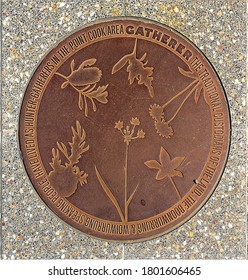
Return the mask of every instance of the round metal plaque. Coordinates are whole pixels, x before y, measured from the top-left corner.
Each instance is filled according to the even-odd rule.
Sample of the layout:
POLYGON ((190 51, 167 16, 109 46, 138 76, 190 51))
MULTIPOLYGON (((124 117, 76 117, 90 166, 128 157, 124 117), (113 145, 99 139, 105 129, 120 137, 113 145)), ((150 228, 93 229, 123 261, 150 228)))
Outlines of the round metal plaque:
POLYGON ((147 20, 135 18, 118 18, 98 22, 79 30, 62 41, 44 58, 33 75, 27 87, 21 108, 19 134, 20 148, 26 170, 35 190, 47 206, 64 221, 86 234, 97 238, 130 242, 152 238, 171 231, 189 219, 198 211, 211 195, 219 181, 227 159, 230 139, 230 124, 227 100, 219 79, 208 61, 196 47, 181 35, 166 26, 147 20))

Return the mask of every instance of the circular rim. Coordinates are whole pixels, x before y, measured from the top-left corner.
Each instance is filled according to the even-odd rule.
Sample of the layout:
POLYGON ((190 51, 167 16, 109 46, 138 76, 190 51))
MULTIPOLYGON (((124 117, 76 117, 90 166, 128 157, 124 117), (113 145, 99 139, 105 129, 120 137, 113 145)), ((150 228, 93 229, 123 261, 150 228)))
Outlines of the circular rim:
POLYGON ((231 136, 232 130, 230 109, 226 92, 222 83, 215 69, 212 64, 202 51, 190 40, 181 33, 174 29, 166 25, 150 19, 139 17, 113 17, 100 19, 83 25, 75 29, 64 36, 43 55, 36 64, 25 87, 24 93, 22 97, 21 104, 19 108, 18 135, 17 133, 18 141, 18 148, 23 166, 26 172, 29 181, 32 186, 35 190, 36 194, 44 205, 44 202, 53 215, 58 219, 71 228, 75 229, 82 234, 92 238, 92 237, 100 240, 104 240, 110 242, 130 243, 134 243, 143 241, 147 241, 161 236, 169 233, 173 231, 189 221, 192 217, 196 215, 208 201, 219 184, 224 172, 228 159, 230 151, 231 143, 231 136), (165 29, 165 30, 169 30, 184 40, 189 44, 193 46, 196 51, 201 54, 204 61, 214 74, 217 82, 222 90, 226 103, 226 108, 228 120, 227 137, 227 148, 225 154, 225 158, 221 166, 220 172, 218 173, 218 177, 212 187, 211 190, 201 203, 187 216, 183 220, 167 230, 155 235, 151 235, 148 237, 132 240, 112 240, 88 234, 80 230, 67 222, 62 218, 52 209, 45 202, 41 197, 36 188, 34 187, 24 162, 24 158, 22 155, 20 140, 21 113, 22 111, 25 94, 32 80, 34 75, 44 60, 51 52, 57 48, 60 43, 74 34, 83 29, 102 23, 107 23, 112 22, 117 20, 122 20, 141 21, 145 23, 153 24, 165 29))

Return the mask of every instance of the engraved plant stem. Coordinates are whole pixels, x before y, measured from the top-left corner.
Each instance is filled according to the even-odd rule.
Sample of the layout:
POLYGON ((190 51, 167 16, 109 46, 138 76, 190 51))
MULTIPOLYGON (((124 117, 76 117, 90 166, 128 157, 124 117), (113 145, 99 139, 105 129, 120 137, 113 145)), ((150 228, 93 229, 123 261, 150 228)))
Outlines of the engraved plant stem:
POLYGON ((196 88, 198 84, 199 83, 197 83, 188 94, 184 99, 175 113, 172 117, 167 123, 169 124, 177 115, 183 106, 184 104, 194 91, 196 88))
POLYGON ((180 199, 182 199, 182 197, 176 185, 171 176, 168 176, 169 179, 176 191, 180 199))
POLYGON ((130 129, 130 125, 127 125, 125 129, 122 123, 124 122, 119 120, 119 121, 115 123, 115 129, 117 129, 121 134, 124 139, 124 143, 126 143, 125 157, 124 168, 124 211, 122 211, 120 206, 117 200, 111 190, 107 185, 100 174, 96 166, 95 165, 95 170, 97 178, 101 186, 111 201, 114 205, 121 219, 121 221, 127 223, 128 221, 128 209, 131 202, 139 186, 139 184, 137 184, 137 185, 129 197, 128 196, 128 155, 129 143, 133 140, 137 139, 141 139, 145 137, 145 133, 142 129, 138 129, 135 133, 135 128, 140 125, 140 121, 137 117, 131 119, 130 122, 132 126, 130 129))
POLYGON ((195 80, 191 83, 185 88, 171 99, 162 106, 162 108, 164 108, 172 102, 177 98, 180 96, 193 86, 194 84, 200 82, 197 80, 195 80))
POLYGON ((127 197, 127 193, 128 177, 128 151, 129 143, 126 144, 125 162, 125 168, 124 166, 125 174, 125 183, 124 187, 125 197, 125 220, 127 223, 128 219, 128 210, 127 197))
POLYGON ((68 81, 68 78, 62 74, 58 72, 54 73, 62 77, 68 81))
MULTIPOLYGON (((85 116, 88 116, 88 106, 86 98, 86 96, 84 93, 83 98, 84 96, 85 110, 85 116)), ((79 94, 81 94, 80 91, 79 94)), ((81 108, 80 107, 80 109, 81 109, 81 108)))
POLYGON ((126 221, 125 220, 124 216, 123 215, 122 211, 118 202, 107 185, 106 184, 100 174, 96 166, 95 167, 95 171, 99 182, 103 189, 110 199, 114 205, 120 217, 122 222, 126 221))

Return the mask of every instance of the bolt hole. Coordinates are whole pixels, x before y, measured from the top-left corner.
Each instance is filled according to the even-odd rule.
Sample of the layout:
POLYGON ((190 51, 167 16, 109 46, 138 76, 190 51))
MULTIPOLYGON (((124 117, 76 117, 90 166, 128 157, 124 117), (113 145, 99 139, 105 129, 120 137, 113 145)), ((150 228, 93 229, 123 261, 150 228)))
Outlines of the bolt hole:
POLYGON ((140 202, 142 206, 145 206, 146 204, 146 202, 143 198, 140 202))

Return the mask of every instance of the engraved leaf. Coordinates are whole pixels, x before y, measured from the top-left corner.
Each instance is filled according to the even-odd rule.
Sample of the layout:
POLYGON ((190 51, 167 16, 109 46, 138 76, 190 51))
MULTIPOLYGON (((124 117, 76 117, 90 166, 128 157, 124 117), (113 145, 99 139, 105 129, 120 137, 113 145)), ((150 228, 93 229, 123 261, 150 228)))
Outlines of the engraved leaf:
POLYGON ((95 111, 96 113, 97 108, 95 103, 93 99, 93 97, 91 100, 94 113, 95 111))
POLYGON ((73 71, 75 66, 75 62, 74 58, 71 62, 70 66, 71 70, 72 73, 73 71))
MULTIPOLYGON (((144 61, 146 57, 147 53, 146 53, 138 60, 143 61, 144 61)), ((143 64, 146 65, 146 63, 143 64)))
POLYGON ((88 114, 88 105, 85 97, 84 95, 85 107, 85 115, 87 118, 88 114))
POLYGON ((85 67, 86 66, 91 66, 96 63, 97 60, 94 58, 90 58, 92 59, 88 59, 84 61, 83 61, 79 67, 79 69, 81 69, 85 67))
POLYGON ((139 186, 139 184, 137 184, 137 185, 133 192, 130 196, 128 200, 127 201, 127 207, 128 207, 132 200, 139 186))
POLYGON ((81 94, 79 94, 79 98, 78 105, 80 110, 82 110, 84 106, 84 104, 83 99, 81 94))
POLYGON ((176 158, 172 159, 171 164, 172 164, 172 168, 175 169, 179 167, 182 163, 184 161, 185 157, 174 157, 176 158))
POLYGON ((66 147, 65 144, 61 142, 62 143, 57 142, 57 145, 59 149, 70 162, 68 152, 66 147))
POLYGON ((95 167, 95 171, 99 182, 105 192, 114 205, 119 214, 120 217, 122 222, 126 221, 125 220, 123 214, 119 205, 119 204, 109 188, 108 187, 102 178, 96 166, 95 167))
POLYGON ((208 94, 207 96, 207 91, 205 90, 203 90, 203 94, 205 102, 210 106, 211 105, 209 101, 208 94))
POLYGON ((69 81, 65 81, 61 86, 61 89, 64 89, 69 83, 69 81))
POLYGON ((173 170, 175 171, 171 174, 173 174, 172 178, 173 177, 177 176, 182 178, 183 176, 182 172, 177 170, 173 170))
POLYGON ((83 171, 82 169, 82 171, 78 168, 80 167, 76 167, 76 170, 78 177, 79 182, 82 187, 83 184, 87 184, 87 180, 88 174, 83 171))
POLYGON ((123 68, 130 58, 130 55, 126 55, 118 61, 113 67, 112 70, 112 74, 116 73, 117 72, 122 68, 123 68))
POLYGON ((109 101, 107 100, 108 92, 107 91, 106 91, 102 93, 97 96, 96 97, 96 98, 100 103, 105 104, 109 101))
POLYGON ((161 146, 159 158, 160 159, 161 165, 165 166, 169 164, 170 164, 170 157, 167 151, 162 147, 161 146))
POLYGON ((52 161, 50 164, 53 169, 54 170, 60 167, 61 163, 61 161, 59 157, 59 152, 57 148, 56 151, 53 147, 52 152, 52 156, 53 154, 52 161))
POLYGON ((165 176, 166 178, 168 174, 165 175, 165 172, 161 169, 159 169, 156 175, 155 179, 157 180, 161 180, 165 178, 165 176))
POLYGON ((159 169, 161 166, 161 164, 155 160, 148 160, 150 161, 146 161, 145 164, 146 166, 152 169, 159 169))
POLYGON ((107 99, 108 93, 109 92, 105 91, 108 86, 108 84, 104 86, 99 86, 96 90, 87 94, 87 97, 91 99, 95 99, 99 102, 105 104, 109 101, 107 99))
POLYGON ((89 145, 85 147, 85 142, 86 134, 84 130, 85 129, 82 129, 80 124, 78 120, 76 123, 76 130, 72 127, 73 136, 72 138, 72 142, 69 143, 69 144, 71 148, 71 154, 69 158, 71 164, 75 164, 78 163, 80 158, 81 158, 82 154, 89 150, 89 145))
POLYGON ((186 71, 180 67, 178 67, 179 72, 183 75, 190 78, 194 79, 198 78, 197 77, 194 73, 190 71, 186 71))
POLYGON ((203 88, 200 86, 201 87, 198 86, 195 91, 194 98, 196 104, 198 104, 199 99, 202 92, 203 92, 203 88))

